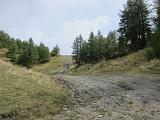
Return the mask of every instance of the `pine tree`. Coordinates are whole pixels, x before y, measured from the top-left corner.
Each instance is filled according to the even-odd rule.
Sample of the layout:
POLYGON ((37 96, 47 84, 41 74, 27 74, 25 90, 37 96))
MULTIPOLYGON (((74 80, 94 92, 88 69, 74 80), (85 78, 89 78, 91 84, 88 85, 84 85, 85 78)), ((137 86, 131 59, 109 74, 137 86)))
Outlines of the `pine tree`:
POLYGON ((89 60, 90 62, 94 62, 95 58, 95 54, 97 51, 95 49, 95 37, 93 32, 91 32, 89 36, 88 42, 89 54, 89 60))
POLYGON ((7 53, 7 57, 11 59, 11 62, 16 62, 17 57, 16 53, 17 55, 17 45, 16 44, 12 44, 9 48, 7 53))
POLYGON ((89 60, 89 50, 88 43, 85 41, 83 41, 82 46, 80 57, 81 57, 81 61, 84 63, 88 63, 89 62, 88 58, 89 60))
POLYGON ((159 58, 160 60, 160 0, 156 0, 155 3, 156 15, 155 22, 156 28, 154 33, 152 34, 151 45, 152 50, 148 51, 147 55, 149 59, 155 58, 159 58))
POLYGON ((77 65, 78 63, 79 52, 78 45, 78 38, 77 36, 75 40, 74 40, 72 48, 73 50, 72 55, 73 53, 73 59, 77 65))
POLYGON ((147 4, 143 1, 145 0, 128 0, 126 5, 124 6, 124 10, 121 11, 120 18, 119 30, 118 30, 121 36, 126 42, 126 48, 130 49, 128 50, 131 51, 136 51, 140 49, 143 49, 147 44, 150 37, 150 25, 149 12, 147 6, 147 4))
POLYGON ((28 42, 23 42, 24 44, 23 43, 24 47, 23 45, 24 48, 22 52, 21 50, 18 60, 18 64, 20 64, 27 67, 27 68, 31 68, 33 63, 34 55, 33 53, 34 49, 34 44, 32 39, 30 38, 28 42))
POLYGON ((42 43, 41 42, 38 48, 39 62, 41 63, 48 62, 50 59, 50 55, 49 48, 47 47, 42 43))
POLYGON ((9 47, 10 36, 6 33, 4 31, 0 31, 0 48, 9 48, 10 46, 9 47))
POLYGON ((102 33, 101 35, 101 31, 98 31, 97 37, 98 43, 96 46, 98 46, 98 60, 100 61, 104 58, 105 54, 104 56, 105 52, 105 43, 102 33))
POLYGON ((117 35, 115 31, 110 31, 108 34, 107 38, 106 39, 106 46, 105 44, 106 48, 105 52, 106 58, 107 59, 115 58, 117 56, 118 52, 117 53, 118 49, 117 40, 117 35))
POLYGON ((156 16, 154 21, 155 21, 156 28, 160 29, 160 0, 155 0, 154 3, 155 3, 154 7, 155 5, 156 16))
POLYGON ((19 54, 21 51, 22 45, 22 41, 19 39, 16 40, 16 41, 18 49, 19 54))
POLYGON ((51 52, 51 55, 52 57, 59 56, 60 52, 60 50, 58 46, 59 45, 56 45, 51 52))
POLYGON ((77 63, 77 67, 79 67, 81 64, 82 56, 81 58, 82 54, 81 51, 82 53, 83 39, 82 35, 78 35, 80 36, 75 38, 77 39, 74 40, 73 46, 73 50, 72 55, 73 53, 73 60, 74 58, 76 65, 77 63))

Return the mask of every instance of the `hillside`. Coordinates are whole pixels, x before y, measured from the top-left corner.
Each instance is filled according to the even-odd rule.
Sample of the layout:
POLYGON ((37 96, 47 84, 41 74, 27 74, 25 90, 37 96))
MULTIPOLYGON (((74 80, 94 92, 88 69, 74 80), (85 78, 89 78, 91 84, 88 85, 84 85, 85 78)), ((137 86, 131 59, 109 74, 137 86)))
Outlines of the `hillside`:
POLYGON ((61 111, 64 106, 67 107, 68 105, 68 107, 72 105, 72 101, 70 95, 63 89, 57 85, 54 81, 54 80, 50 79, 49 76, 43 75, 39 73, 32 70, 28 70, 24 68, 15 66, 8 62, 4 61, 0 59, 0 119, 11 119, 15 118, 18 119, 27 119, 32 117, 34 119, 39 118, 43 118, 47 116, 53 115, 61 111))
POLYGON ((137 52, 121 58, 111 60, 105 61, 107 60, 103 60, 103 61, 96 64, 87 64, 82 66, 78 68, 75 68, 70 71, 71 74, 100 74, 117 73, 134 73, 139 74, 143 73, 159 74, 160 72, 160 61, 155 59, 156 60, 147 61, 145 57, 145 50, 142 50, 137 52))
POLYGON ((70 56, 60 56, 56 57, 52 57, 50 61, 43 64, 34 65, 32 69, 34 69, 34 70, 44 74, 51 75, 53 75, 59 73, 65 72, 64 70, 64 66, 66 63, 70 64, 71 62, 72 61, 70 56))
MULTIPOLYGON (((61 56, 52 58, 49 62, 42 64, 34 65, 32 69, 27 69, 23 67, 11 64, 5 56, 6 52, 6 49, 1 49, 0 52, 0 119, 4 120, 15 119, 13 118, 19 119, 28 120, 28 118, 39 119, 45 120, 48 116, 56 119, 57 120, 62 120, 75 119, 79 120, 82 118, 87 120, 91 120, 93 118, 98 118, 101 113, 103 118, 116 118, 114 119, 124 118, 128 119, 131 118, 140 119, 144 117, 142 116, 157 118, 157 114, 153 115, 151 113, 153 110, 156 114, 156 110, 159 109, 156 101, 160 99, 153 96, 159 96, 159 75, 154 76, 149 74, 160 74, 160 61, 158 60, 147 61, 145 58, 145 50, 140 51, 121 58, 116 59, 107 61, 105 60, 96 64, 87 64, 78 68, 73 68, 68 72, 72 75, 66 74, 58 74, 65 72, 64 65, 71 62, 71 57, 67 56, 61 56), (155 109, 153 105, 147 108, 143 108, 144 99, 148 102, 156 105, 155 109), (115 102, 109 102, 110 108, 105 106, 106 102, 105 102, 108 98, 115 102), (57 84, 54 80, 54 74, 57 82, 61 85, 67 89, 64 89, 57 84), (125 111, 132 115, 132 117, 122 113, 125 111), (131 75, 121 74, 123 73, 128 73, 131 75), (114 109, 114 105, 116 105, 116 109, 114 109), (102 75, 100 76, 93 76, 95 75, 102 75), (147 91, 150 91, 149 95, 147 91), (74 97, 72 99, 71 94, 74 97), (123 99, 119 101, 122 97, 123 99), (149 99, 151 95, 151 99, 149 99), (94 109, 96 105, 96 109, 94 109), (144 75, 141 74, 148 74, 144 75), (154 109, 147 109, 152 108, 154 109)), ((144 103, 148 105, 148 103, 144 103)))
POLYGON ((6 54, 8 50, 5 48, 1 49, 0 50, 0 60, 9 61, 10 61, 10 59, 6 57, 6 54))

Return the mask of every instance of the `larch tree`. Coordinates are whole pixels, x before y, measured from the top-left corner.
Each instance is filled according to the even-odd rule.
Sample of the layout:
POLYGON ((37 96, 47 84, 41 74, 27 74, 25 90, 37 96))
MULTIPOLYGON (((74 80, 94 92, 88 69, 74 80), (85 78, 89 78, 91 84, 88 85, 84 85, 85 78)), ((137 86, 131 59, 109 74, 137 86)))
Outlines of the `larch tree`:
POLYGON ((120 16, 119 30, 118 30, 121 36, 122 37, 123 37, 126 42, 125 41, 126 46, 129 51, 136 51, 140 49, 143 49, 147 44, 150 38, 150 25, 149 12, 147 6, 147 4, 143 1, 145 0, 128 0, 126 5, 124 5, 124 9, 121 11, 120 16))
POLYGON ((82 57, 81 59, 82 51, 83 38, 82 35, 80 35, 77 37, 76 38, 74 41, 73 46, 73 50, 72 55, 73 53, 73 59, 74 59, 76 64, 78 65, 76 66, 80 66, 81 64, 82 57))
POLYGON ((52 57, 59 56, 60 52, 60 49, 58 45, 56 45, 51 52, 51 55, 52 57))

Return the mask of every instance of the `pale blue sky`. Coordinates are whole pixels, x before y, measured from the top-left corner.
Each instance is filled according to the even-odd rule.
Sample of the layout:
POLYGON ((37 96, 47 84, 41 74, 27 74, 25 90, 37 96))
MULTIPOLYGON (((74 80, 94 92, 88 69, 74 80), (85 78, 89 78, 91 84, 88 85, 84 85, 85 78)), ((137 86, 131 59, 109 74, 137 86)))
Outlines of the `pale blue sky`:
POLYGON ((72 50, 72 44, 75 37, 80 34, 86 39, 91 31, 97 33, 98 29, 102 31, 103 35, 105 35, 111 30, 115 30, 118 28, 119 16, 118 17, 119 10, 123 8, 123 4, 126 3, 126 0, 0 0, 0 29, 8 33, 13 37, 22 39, 23 40, 28 40, 31 36, 35 43, 43 42, 46 45, 51 49, 57 44, 60 46, 61 52, 63 54, 70 54, 72 50))

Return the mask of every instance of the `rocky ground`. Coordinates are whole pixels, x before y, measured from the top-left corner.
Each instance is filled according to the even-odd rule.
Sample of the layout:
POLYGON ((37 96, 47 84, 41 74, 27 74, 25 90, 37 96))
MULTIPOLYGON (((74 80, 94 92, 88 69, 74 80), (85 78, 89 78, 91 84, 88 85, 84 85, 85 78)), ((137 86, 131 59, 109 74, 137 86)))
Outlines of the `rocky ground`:
POLYGON ((68 90, 69 90, 72 95, 75 99, 76 103, 74 109, 64 108, 62 113, 51 118, 54 120, 160 120, 160 75, 128 75, 122 74, 124 75, 117 75, 95 76, 75 76, 59 75, 55 76, 57 80, 55 81, 60 84, 68 90))

